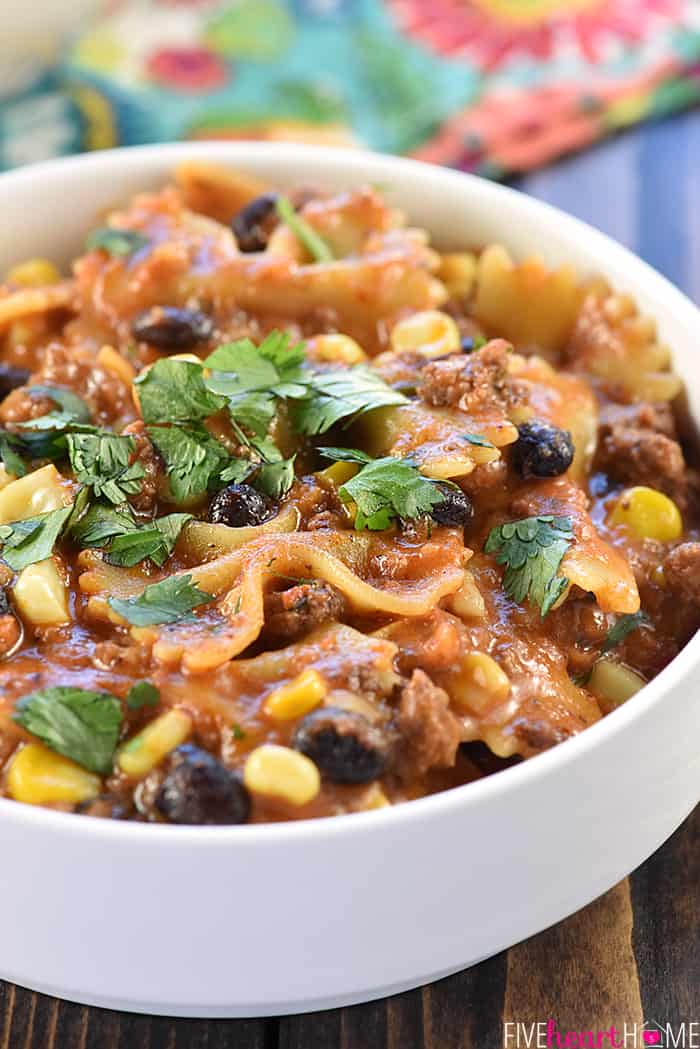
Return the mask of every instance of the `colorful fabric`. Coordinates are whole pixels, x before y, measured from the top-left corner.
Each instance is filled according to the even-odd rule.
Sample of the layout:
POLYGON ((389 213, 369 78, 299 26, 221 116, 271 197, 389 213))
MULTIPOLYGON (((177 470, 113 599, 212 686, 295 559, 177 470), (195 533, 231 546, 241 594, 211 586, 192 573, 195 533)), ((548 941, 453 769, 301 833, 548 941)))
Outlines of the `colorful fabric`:
POLYGON ((700 100, 700 0, 111 0, 103 17, 73 45, 59 69, 16 96, 0 102, 0 166, 8 167, 50 155, 122 144, 205 138, 260 138, 363 145, 495 176, 526 170, 640 120, 662 115, 700 100))

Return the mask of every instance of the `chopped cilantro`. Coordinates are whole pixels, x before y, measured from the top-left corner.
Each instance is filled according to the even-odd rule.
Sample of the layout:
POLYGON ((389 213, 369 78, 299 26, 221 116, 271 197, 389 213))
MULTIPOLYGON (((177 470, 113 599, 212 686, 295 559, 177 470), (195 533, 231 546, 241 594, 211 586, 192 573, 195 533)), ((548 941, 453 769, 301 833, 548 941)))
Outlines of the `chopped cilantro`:
POLYGON ((99 774, 106 774, 111 771, 114 753, 119 737, 122 716, 120 702, 112 695, 69 686, 58 686, 39 690, 24 696, 16 705, 14 720, 56 752, 99 774))
POLYGON ((151 525, 140 527, 126 531, 114 537, 107 548, 106 559, 109 563, 130 568, 148 558, 160 567, 170 555, 185 523, 191 519, 192 515, 185 513, 174 513, 154 520, 151 525))
POLYGON ((160 701, 160 697, 159 690, 151 683, 147 681, 141 681, 131 687, 126 697, 126 705, 131 710, 138 710, 144 707, 150 707, 157 706, 160 701))
POLYGON ((13 434, 6 431, 0 431, 0 458, 8 474, 18 477, 24 476, 27 472, 27 468, 20 454, 22 447, 20 440, 13 434))
POLYGON ((70 539, 81 548, 103 547, 111 538, 139 529, 127 504, 117 507, 97 502, 90 506, 80 520, 70 525, 70 539))
POLYGON ((71 422, 90 423, 90 411, 84 400, 71 391, 56 387, 45 385, 32 385, 26 388, 30 396, 38 396, 50 398, 61 409, 61 413, 69 416, 71 422))
POLYGON ((304 356, 302 342, 292 345, 289 334, 274 330, 257 346, 248 338, 220 346, 206 359, 205 363, 212 373, 205 381, 209 390, 228 399, 228 407, 233 421, 259 436, 265 435, 275 414, 278 400, 287 397, 302 397, 306 391, 303 381, 302 367, 304 356))
POLYGON ((320 447, 316 450, 324 457, 336 461, 341 461, 353 463, 357 463, 365 465, 373 461, 371 457, 364 452, 357 449, 330 447, 320 447))
POLYGON ((481 435, 469 433, 463 433, 461 436, 463 440, 474 446, 489 448, 493 449, 496 446, 490 441, 481 435))
POLYGON ((137 461, 132 461, 136 448, 133 438, 109 433, 68 433, 67 442, 69 458, 77 481, 90 487, 97 498, 104 498, 115 504, 123 503, 127 495, 138 493, 145 471, 143 465, 137 461))
POLYGON ((444 501, 445 496, 434 483, 423 476, 415 465, 406 460, 387 457, 367 463, 357 474, 338 489, 339 496, 346 502, 354 501, 357 508, 355 526, 359 531, 364 528, 379 530, 388 528, 394 519, 414 519, 430 514, 433 507, 444 501))
POLYGON ((616 621, 609 631, 605 640, 600 649, 601 655, 610 651, 623 642, 629 634, 640 627, 649 623, 649 617, 641 610, 635 613, 621 615, 616 621))
POLYGON ((213 600, 213 596, 201 590, 194 584, 190 573, 179 576, 171 576, 159 582, 147 586, 139 596, 125 599, 109 597, 108 602, 111 608, 131 624, 137 626, 142 626, 174 623, 189 617, 189 613, 197 606, 208 603, 213 600))
POLYGON ((231 727, 232 734, 234 739, 238 741, 245 739, 247 734, 238 723, 233 723, 231 727))
POLYGON ((74 506, 70 505, 35 517, 0 526, 0 540, 2 544, 2 558, 13 571, 19 572, 30 565, 50 557, 56 542, 66 523, 73 512, 74 506))
POLYGON ((312 373, 307 380, 308 389, 304 397, 296 401, 292 407, 292 421, 300 432, 311 435, 324 433, 341 420, 347 425, 360 415, 375 408, 406 403, 406 399, 401 393, 387 385, 379 376, 362 364, 349 369, 312 373))
POLYGON ((498 526, 491 529, 484 548, 485 552, 496 556, 497 563, 506 566, 503 581, 504 588, 512 599, 521 604, 527 597, 539 606, 542 618, 548 613, 568 586, 567 578, 557 575, 562 560, 573 540, 572 522, 570 518, 548 515, 527 518, 498 526))
POLYGON ((295 479, 294 467, 295 455, 289 458, 265 463, 257 470, 254 480, 255 487, 273 498, 279 499, 289 491, 295 479))
POLYGON ((148 423, 192 423, 201 421, 224 407, 225 399, 212 392, 205 385, 202 367, 193 362, 169 358, 158 361, 135 379, 143 420, 148 423))
POLYGON ((86 251, 101 250, 114 257, 125 257, 145 248, 150 242, 147 237, 137 231, 129 229, 121 229, 110 227, 102 227, 92 231, 86 239, 86 251))
POLYGON ((183 427, 175 425, 167 427, 148 426, 148 434, 164 461, 170 492, 176 504, 183 504, 203 497, 216 482, 222 472, 229 463, 229 457, 224 447, 202 426, 183 427))
POLYGON ((329 246, 317 232, 296 212, 290 200, 286 196, 278 195, 276 202, 276 210, 281 220, 285 223, 307 251, 316 262, 331 262, 335 258, 329 246))

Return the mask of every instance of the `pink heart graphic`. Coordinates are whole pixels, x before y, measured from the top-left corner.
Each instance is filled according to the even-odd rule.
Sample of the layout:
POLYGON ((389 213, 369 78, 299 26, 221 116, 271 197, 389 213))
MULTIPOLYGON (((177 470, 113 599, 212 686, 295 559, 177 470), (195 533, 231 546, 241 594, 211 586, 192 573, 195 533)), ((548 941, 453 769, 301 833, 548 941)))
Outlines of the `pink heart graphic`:
POLYGON ((659 1044, 661 1040, 661 1035, 659 1031, 653 1031, 649 1030, 643 1032, 643 1039, 646 1045, 651 1046, 659 1044))

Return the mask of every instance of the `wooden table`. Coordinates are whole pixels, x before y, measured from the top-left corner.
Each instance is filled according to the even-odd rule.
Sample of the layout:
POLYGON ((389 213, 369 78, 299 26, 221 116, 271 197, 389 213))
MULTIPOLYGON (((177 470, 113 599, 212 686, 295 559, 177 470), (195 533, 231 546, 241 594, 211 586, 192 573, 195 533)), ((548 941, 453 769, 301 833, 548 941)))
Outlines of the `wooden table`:
MULTIPOLYGON (((190 1021, 143 1017, 68 1004, 0 983, 0 1049, 503 1049, 505 1023, 528 1025, 554 1018, 561 1031, 619 1028, 652 1019, 662 1024, 700 1021, 700 813, 700 808, 644 866, 598 901, 561 924, 469 970, 422 989, 366 1005, 280 1020, 190 1021)), ((700 302, 700 111, 654 126, 643 128, 519 182, 521 189, 573 212, 634 249, 700 302)), ((511 1047, 519 1028, 510 1027, 511 1047)))

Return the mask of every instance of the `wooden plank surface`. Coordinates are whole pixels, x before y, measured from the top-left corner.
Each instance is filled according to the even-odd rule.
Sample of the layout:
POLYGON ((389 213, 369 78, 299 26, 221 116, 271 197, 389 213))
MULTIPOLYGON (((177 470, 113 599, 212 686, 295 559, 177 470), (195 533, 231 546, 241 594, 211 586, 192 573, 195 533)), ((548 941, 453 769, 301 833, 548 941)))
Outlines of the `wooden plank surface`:
MULTIPOLYGON (((561 1030, 594 1030, 651 1020, 675 1025, 700 1021, 700 808, 661 849, 633 875, 590 906, 559 925, 471 969, 424 988, 367 1005, 280 1020, 189 1021, 137 1016, 73 1005, 0 983, 0 1049, 504 1049, 504 1023, 528 1025, 554 1018, 561 1030)), ((638 252, 700 302, 700 113, 695 113, 638 130, 520 181, 520 187, 589 221, 638 252)))

